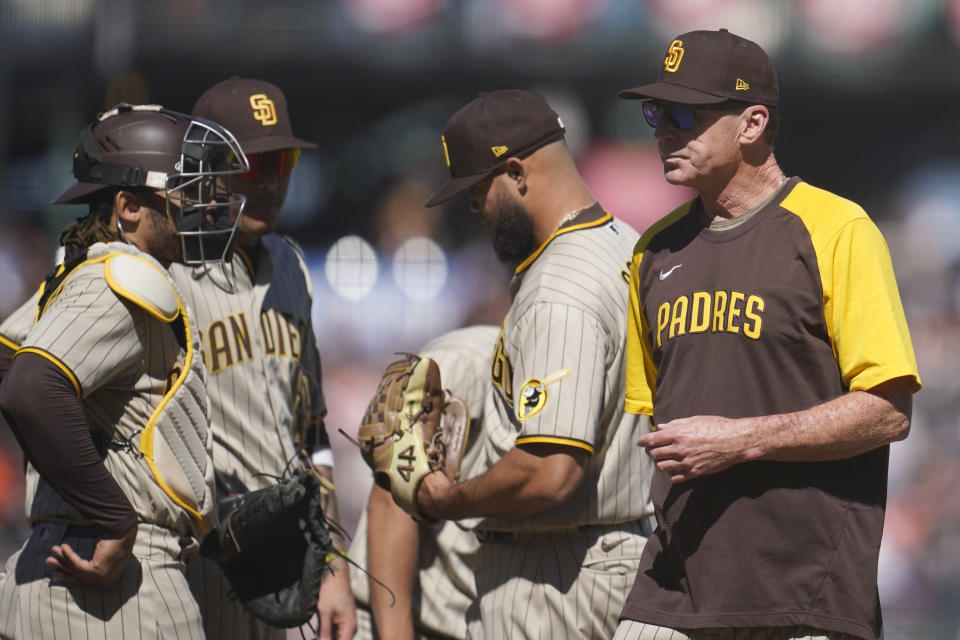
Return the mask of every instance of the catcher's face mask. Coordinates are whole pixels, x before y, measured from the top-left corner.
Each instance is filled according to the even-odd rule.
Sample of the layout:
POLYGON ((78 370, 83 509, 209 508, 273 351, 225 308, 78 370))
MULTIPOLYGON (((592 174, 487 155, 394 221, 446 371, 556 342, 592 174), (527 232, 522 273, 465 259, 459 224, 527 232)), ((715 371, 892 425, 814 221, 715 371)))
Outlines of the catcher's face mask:
POLYGON ((125 188, 144 187, 163 190, 166 202, 165 213, 172 223, 181 243, 183 264, 195 266, 208 274, 212 266, 218 266, 222 277, 211 279, 229 292, 235 289, 232 258, 237 229, 245 207, 246 197, 232 191, 230 177, 250 170, 249 161, 232 133, 214 122, 172 111, 156 105, 134 105, 122 104, 102 115, 82 132, 80 144, 74 156, 74 175, 79 182, 57 199, 56 203, 82 202, 97 190, 109 186, 125 188))
POLYGON ((190 120, 183 139, 180 158, 177 164, 178 172, 168 175, 164 186, 168 202, 167 213, 173 223, 182 242, 184 263, 206 269, 212 264, 220 263, 225 277, 224 284, 232 292, 235 282, 232 271, 232 255, 237 232, 246 204, 246 196, 231 191, 231 176, 249 171, 249 163, 232 133, 212 122, 195 118, 190 120))

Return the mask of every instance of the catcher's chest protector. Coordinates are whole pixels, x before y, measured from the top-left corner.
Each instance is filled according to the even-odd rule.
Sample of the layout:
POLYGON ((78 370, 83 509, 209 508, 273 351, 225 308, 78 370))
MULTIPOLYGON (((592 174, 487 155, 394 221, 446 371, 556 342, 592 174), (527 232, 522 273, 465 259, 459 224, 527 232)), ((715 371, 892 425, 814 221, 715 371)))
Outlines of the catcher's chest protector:
POLYGON ((185 354, 182 370, 174 372, 166 382, 163 398, 144 427, 140 437, 140 450, 155 481, 169 498, 190 515, 193 532, 200 539, 215 526, 214 481, 212 459, 212 435, 208 425, 207 399, 205 387, 205 371, 200 354, 199 333, 182 302, 179 291, 165 269, 150 257, 117 243, 92 245, 88 254, 88 260, 103 258, 105 279, 111 288, 120 296, 141 307, 181 336, 185 354))

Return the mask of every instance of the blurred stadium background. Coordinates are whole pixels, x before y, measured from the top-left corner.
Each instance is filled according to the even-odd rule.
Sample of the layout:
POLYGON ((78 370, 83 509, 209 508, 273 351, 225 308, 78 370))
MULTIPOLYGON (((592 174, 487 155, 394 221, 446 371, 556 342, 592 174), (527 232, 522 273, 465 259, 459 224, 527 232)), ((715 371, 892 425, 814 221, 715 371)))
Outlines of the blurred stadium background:
MULTIPOLYGON (((74 207, 51 207, 48 202, 70 183, 71 158, 79 130, 97 113, 120 101, 153 102, 187 112, 204 88, 231 75, 267 78, 286 91, 296 134, 319 143, 321 149, 304 153, 294 176, 280 228, 304 245, 312 269, 316 330, 322 354, 344 524, 352 531, 370 484, 369 474, 338 429, 354 430, 382 368, 397 349, 413 350, 441 331, 476 322, 501 323, 510 273, 496 262, 485 232, 462 198, 430 211, 421 204, 445 174, 438 136, 447 116, 481 91, 515 86, 542 91, 568 124, 568 142, 600 203, 641 230, 690 194, 663 181, 651 134, 636 105, 617 100, 616 90, 653 80, 663 49, 674 35, 691 29, 723 27, 761 43, 775 59, 781 77, 783 122, 776 153, 786 172, 860 202, 880 225, 891 248, 925 387, 915 400, 913 434, 892 448, 888 516, 881 558, 880 583, 889 640, 960 637, 960 345, 960 0, 173 0, 0 0, 0 318, 22 302, 50 268, 59 230, 79 213, 74 207)), ((24 539, 21 455, 8 429, 0 427, 0 561, 24 539)))

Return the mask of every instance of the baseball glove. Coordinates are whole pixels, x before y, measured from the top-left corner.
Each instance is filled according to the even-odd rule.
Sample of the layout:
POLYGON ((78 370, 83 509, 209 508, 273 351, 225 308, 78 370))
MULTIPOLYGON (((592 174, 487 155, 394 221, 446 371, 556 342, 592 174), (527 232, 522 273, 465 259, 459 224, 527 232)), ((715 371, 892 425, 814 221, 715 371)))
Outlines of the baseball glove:
POLYGON ((416 493, 422 479, 432 471, 442 471, 453 482, 457 481, 469 422, 466 405, 458 400, 449 402, 442 387, 439 367, 434 360, 404 353, 404 358, 388 365, 359 427, 357 437, 363 459, 374 472, 375 482, 382 488, 391 492, 395 502, 418 521, 426 520, 416 504, 416 493))
POLYGON ((204 542, 204 554, 215 558, 221 567, 237 600, 256 617, 276 627, 297 627, 307 622, 316 611, 319 589, 324 575, 333 570, 328 566, 336 552, 331 540, 332 523, 325 518, 322 501, 325 491, 313 470, 301 470, 271 487, 228 498, 218 504, 220 523, 217 532, 204 542))

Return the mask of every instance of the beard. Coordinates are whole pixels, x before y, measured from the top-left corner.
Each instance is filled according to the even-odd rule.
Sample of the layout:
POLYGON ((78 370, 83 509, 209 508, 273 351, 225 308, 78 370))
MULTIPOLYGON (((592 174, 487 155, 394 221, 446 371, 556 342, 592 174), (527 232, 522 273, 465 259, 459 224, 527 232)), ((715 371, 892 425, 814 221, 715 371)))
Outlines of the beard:
POLYGON ((492 241, 493 247, 500 261, 504 263, 518 263, 532 254, 535 249, 534 224, 533 220, 522 204, 513 201, 503 197, 497 204, 497 211, 498 215, 492 229, 492 241))
POLYGON ((175 262, 183 262, 182 244, 173 224, 167 214, 148 207, 148 216, 153 229, 147 252, 166 266, 175 262))

